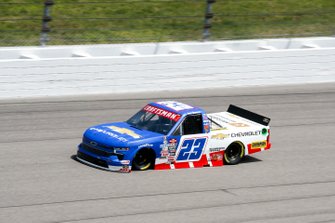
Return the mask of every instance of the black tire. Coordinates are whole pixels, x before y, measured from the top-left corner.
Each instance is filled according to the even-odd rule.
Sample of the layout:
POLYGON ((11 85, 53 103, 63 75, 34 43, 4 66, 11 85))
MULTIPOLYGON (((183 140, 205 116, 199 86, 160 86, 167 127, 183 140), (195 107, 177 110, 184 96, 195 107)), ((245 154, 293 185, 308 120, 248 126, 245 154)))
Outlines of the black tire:
POLYGON ((239 163, 242 159, 243 158, 245 153, 244 151, 245 149, 243 143, 239 142, 235 142, 228 146, 229 147, 225 150, 224 157, 225 164, 231 165, 235 165, 239 163))
POLYGON ((142 171, 147 170, 151 168, 153 168, 154 164, 155 156, 154 151, 150 149, 145 148, 140 150, 136 153, 136 154, 132 162, 132 169, 136 170, 140 170, 142 171))

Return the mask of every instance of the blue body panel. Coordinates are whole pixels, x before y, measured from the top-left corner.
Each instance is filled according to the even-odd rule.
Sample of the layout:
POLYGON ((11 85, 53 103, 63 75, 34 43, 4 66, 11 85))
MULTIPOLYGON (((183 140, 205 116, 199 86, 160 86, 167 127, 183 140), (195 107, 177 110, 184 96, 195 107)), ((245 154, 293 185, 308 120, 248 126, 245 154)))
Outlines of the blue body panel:
MULTIPOLYGON (((130 165, 137 151, 143 148, 150 148, 154 150, 157 158, 161 156, 162 145, 166 139, 165 135, 150 131, 138 129, 125 122, 117 122, 113 123, 109 123, 92 126, 86 130, 83 136, 83 142, 78 147, 78 152, 83 153, 93 158, 98 162, 99 161, 105 162, 109 166, 119 166, 130 165)), ((150 103, 149 105, 172 112, 181 116, 175 125, 166 136, 169 141, 170 135, 175 130, 186 115, 190 114, 201 113, 205 116, 204 110, 184 104, 175 102, 158 102, 156 103, 150 103)))

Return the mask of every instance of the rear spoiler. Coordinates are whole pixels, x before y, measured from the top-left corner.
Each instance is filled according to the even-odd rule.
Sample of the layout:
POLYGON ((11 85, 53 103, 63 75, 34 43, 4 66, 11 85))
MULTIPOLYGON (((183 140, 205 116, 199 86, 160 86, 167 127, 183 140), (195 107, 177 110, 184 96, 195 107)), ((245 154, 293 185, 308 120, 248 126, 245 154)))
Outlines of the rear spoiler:
POLYGON ((230 105, 227 111, 228 112, 233 114, 250 120, 263 125, 268 126, 270 122, 270 118, 265 117, 247 110, 244 109, 236 106, 234 105, 230 105))

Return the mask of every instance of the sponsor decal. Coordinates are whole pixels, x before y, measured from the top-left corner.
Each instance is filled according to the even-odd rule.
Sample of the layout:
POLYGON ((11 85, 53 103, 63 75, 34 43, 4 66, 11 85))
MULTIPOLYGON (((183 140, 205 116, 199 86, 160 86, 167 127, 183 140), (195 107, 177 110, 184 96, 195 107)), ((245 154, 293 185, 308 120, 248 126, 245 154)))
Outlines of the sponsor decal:
POLYGON ((119 171, 124 173, 128 173, 132 171, 131 170, 129 166, 127 165, 123 165, 121 169, 119 171))
POLYGON ((234 118, 238 117, 237 116, 231 113, 228 113, 229 116, 234 118))
POLYGON ((169 155, 169 151, 166 149, 162 149, 160 155, 162 156, 159 158, 165 158, 169 155))
POLYGON ((227 128, 226 127, 222 127, 218 126, 214 123, 212 123, 211 127, 212 131, 223 130, 227 130, 227 128))
POLYGON ((130 164, 130 160, 121 160, 120 163, 124 165, 129 165, 130 164))
POLYGON ((229 134, 219 133, 220 134, 213 135, 212 134, 211 139, 216 139, 223 140, 224 138, 228 138, 229 136, 229 134))
POLYGON ((168 151, 171 152, 175 152, 176 151, 176 147, 175 144, 172 146, 168 146, 168 151))
POLYGON ((232 120, 226 117, 224 117, 219 114, 214 114, 216 115, 211 115, 210 117, 211 119, 220 123, 220 122, 223 123, 228 123, 226 124, 232 123, 235 121, 233 120, 232 120))
POLYGON ((263 128, 262 131, 262 135, 267 135, 268 131, 266 128, 263 128))
POLYGON ((267 146, 267 142, 265 139, 264 141, 260 141, 252 142, 251 145, 251 149, 265 148, 267 146))
POLYGON ((205 132, 208 133, 210 128, 210 122, 207 116, 207 115, 204 114, 203 117, 203 123, 205 132))
POLYGON ((127 151, 130 149, 127 147, 115 147, 115 149, 114 147, 115 151, 127 151))
POLYGON ((174 144, 178 143, 177 142, 177 140, 175 139, 171 139, 170 138, 169 143, 174 144))
POLYGON ((166 110, 155 107, 154 106, 146 105, 144 108, 144 110, 151 113, 156 114, 163 117, 167 118, 176 122, 180 119, 181 116, 178 114, 171 112, 170 112, 166 110))
POLYGON ((219 161, 223 160, 223 155, 221 154, 216 153, 214 154, 210 154, 210 159, 213 161, 219 161))
POLYGON ((91 131, 95 131, 109 136, 119 140, 120 141, 125 142, 129 141, 123 137, 120 136, 111 132, 109 132, 105 130, 97 128, 92 127, 88 129, 91 131))
POLYGON ((259 130, 255 131, 249 131, 245 132, 231 133, 231 137, 240 137, 253 136, 260 135, 261 133, 261 131, 259 130))
POLYGON ((159 146, 162 148, 160 155, 161 153, 161 157, 159 158, 165 158, 169 156, 175 156, 176 151, 177 141, 176 139, 170 139, 168 144, 166 136, 164 136, 163 143, 163 144, 159 146))
POLYGON ((268 123, 270 122, 270 119, 268 118, 263 118, 263 122, 268 123))
POLYGON ((175 162, 175 157, 173 156, 168 156, 168 162, 172 163, 175 162))
POLYGON ((137 147, 140 149, 141 148, 149 147, 153 147, 153 144, 151 144, 145 143, 147 144, 143 144, 137 147))
POLYGON ((168 152, 169 156, 175 156, 176 150, 176 144, 170 144, 168 147, 168 152))
POLYGON ((102 126, 108 128, 112 130, 121 134, 125 134, 130 136, 136 139, 141 138, 141 136, 137 134, 133 131, 129 129, 125 128, 121 128, 116 126, 102 126))
POLYGON ((250 126, 244 123, 232 122, 234 123, 228 123, 231 125, 235 127, 248 127, 250 126))
POLYGON ((173 101, 164 101, 162 102, 157 102, 157 104, 163 105, 167 107, 176 111, 179 111, 189 109, 193 109, 193 107, 189 105, 179 102, 173 101))
POLYGON ((225 150, 225 148, 223 147, 218 147, 216 148, 211 148, 209 149, 211 153, 212 152, 216 152, 225 150))
POLYGON ((163 138, 163 142, 162 146, 161 144, 162 148, 167 148, 167 143, 168 145, 167 138, 165 135, 163 138))
POLYGON ((169 154, 168 147, 167 138, 165 135, 163 138, 163 144, 159 146, 162 148, 162 149, 160 153, 161 154, 161 158, 166 158, 169 154))
POLYGON ((205 134, 206 133, 210 132, 209 131, 209 125, 205 124, 207 125, 204 125, 205 134))
POLYGON ((175 153, 177 144, 177 140, 175 139, 171 139, 170 141, 169 139, 169 144, 167 144, 168 149, 169 153, 175 153))

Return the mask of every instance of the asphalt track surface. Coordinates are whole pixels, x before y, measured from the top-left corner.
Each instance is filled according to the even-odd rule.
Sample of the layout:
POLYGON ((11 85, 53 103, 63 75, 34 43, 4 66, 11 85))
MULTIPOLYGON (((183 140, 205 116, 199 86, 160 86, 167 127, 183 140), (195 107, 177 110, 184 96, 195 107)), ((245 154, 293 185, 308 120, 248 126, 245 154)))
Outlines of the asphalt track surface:
POLYGON ((84 97, 31 99, 0 102, 0 222, 95 222, 258 222, 274 223, 279 222, 335 222, 335 83, 313 85, 224 89, 181 92, 163 92, 152 95, 108 95, 84 97), (273 145, 271 150, 248 157, 240 165, 211 168, 135 172, 124 174, 109 172, 90 167, 72 159, 85 127, 99 123, 124 120, 148 102, 170 98, 205 108, 209 112, 223 111, 231 103, 271 117, 271 137, 273 145))

